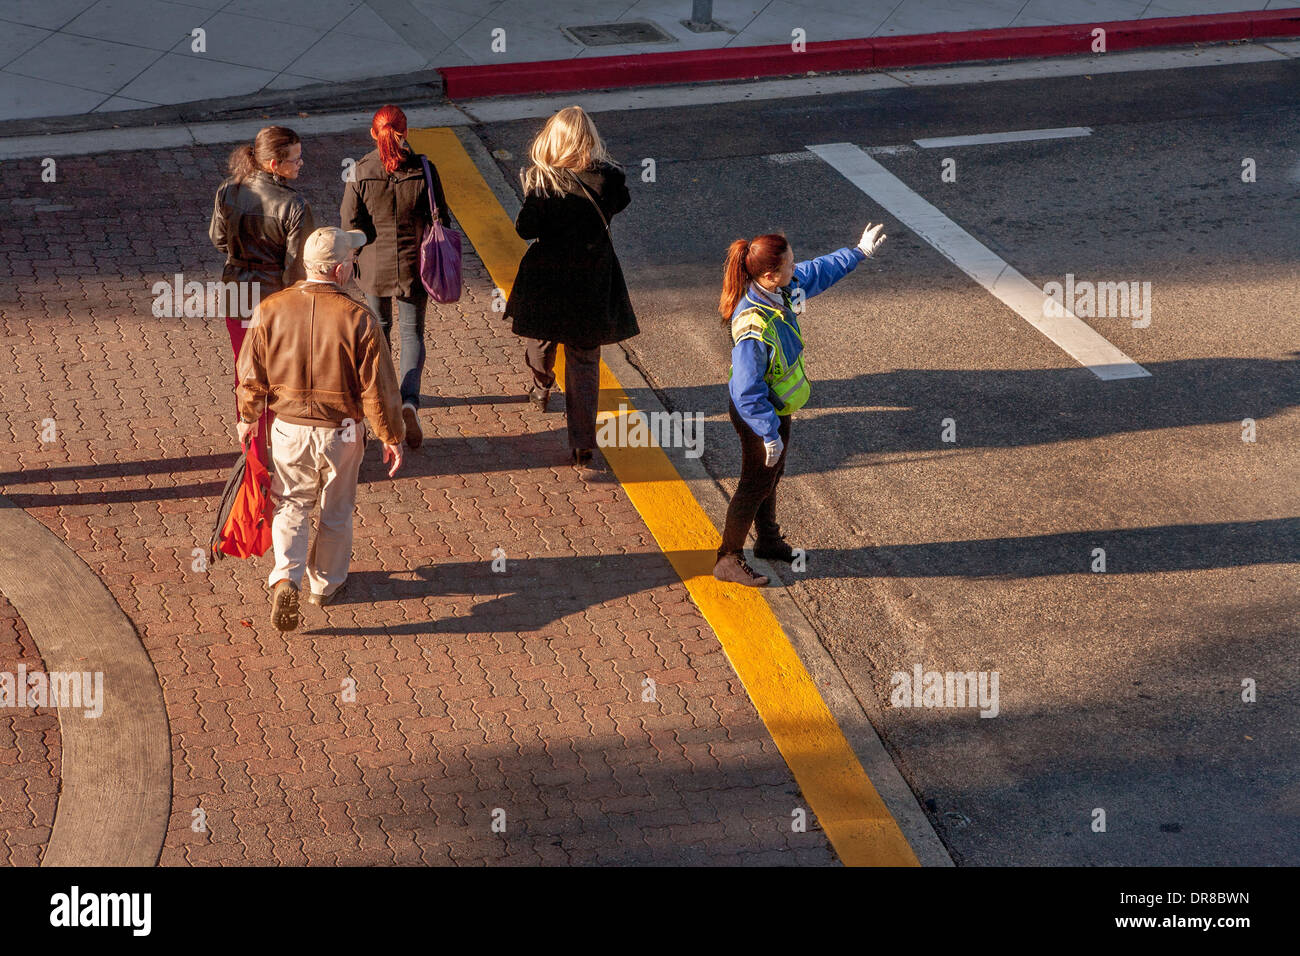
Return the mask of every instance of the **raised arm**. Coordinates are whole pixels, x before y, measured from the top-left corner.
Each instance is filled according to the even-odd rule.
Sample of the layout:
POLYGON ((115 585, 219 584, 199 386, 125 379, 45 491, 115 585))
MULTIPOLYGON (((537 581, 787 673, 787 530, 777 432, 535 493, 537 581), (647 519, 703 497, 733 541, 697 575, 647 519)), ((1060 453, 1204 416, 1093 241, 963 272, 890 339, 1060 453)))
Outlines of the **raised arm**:
POLYGON ((803 291, 807 299, 824 291, 855 269, 860 262, 874 253, 886 238, 879 225, 873 226, 869 224, 864 232, 858 246, 846 247, 815 259, 795 264, 794 281, 803 291))
POLYGON ((794 282, 803 291, 806 298, 816 296, 830 287, 852 271, 866 256, 857 247, 845 247, 829 254, 796 264, 794 270, 794 282))

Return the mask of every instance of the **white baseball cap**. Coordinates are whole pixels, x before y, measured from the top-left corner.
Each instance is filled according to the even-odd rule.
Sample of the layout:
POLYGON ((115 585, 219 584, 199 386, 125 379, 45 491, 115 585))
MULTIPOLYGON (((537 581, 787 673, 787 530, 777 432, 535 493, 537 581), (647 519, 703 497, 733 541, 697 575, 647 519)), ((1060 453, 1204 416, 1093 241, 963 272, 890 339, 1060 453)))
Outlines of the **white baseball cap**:
POLYGON ((359 230, 344 230, 337 227, 324 227, 316 229, 307 239, 303 251, 304 263, 316 267, 318 271, 325 271, 339 264, 350 261, 353 250, 361 248, 367 242, 365 233, 359 230))

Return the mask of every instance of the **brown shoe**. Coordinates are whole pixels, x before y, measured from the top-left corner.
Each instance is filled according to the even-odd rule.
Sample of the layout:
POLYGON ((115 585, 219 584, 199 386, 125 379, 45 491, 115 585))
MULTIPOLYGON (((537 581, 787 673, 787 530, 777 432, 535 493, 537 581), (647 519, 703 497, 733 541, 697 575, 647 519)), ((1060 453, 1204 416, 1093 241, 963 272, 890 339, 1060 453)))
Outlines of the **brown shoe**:
POLYGON ((275 628, 283 632, 294 631, 299 627, 299 589, 287 578, 277 582, 272 598, 272 607, 271 622, 275 628))
POLYGON ((404 405, 402 411, 405 428, 405 442, 410 449, 418 449, 423 442, 423 433, 419 422, 417 410, 412 405, 404 405))
POLYGON ((546 412, 548 407, 551 390, 551 388, 531 388, 529 394, 529 399, 531 403, 538 407, 541 412, 546 412))
POLYGON ((742 554, 728 554, 718 559, 713 572, 715 578, 722 581, 754 587, 763 587, 769 583, 769 578, 758 574, 751 569, 745 561, 742 554))
POLYGON ((343 595, 349 582, 345 579, 334 591, 327 595, 311 592, 305 597, 305 601, 309 604, 320 607, 328 607, 338 602, 343 595))
POLYGON ((592 482, 608 482, 613 480, 606 463, 603 458, 595 456, 593 449, 577 449, 572 452, 571 462, 582 479, 592 482))

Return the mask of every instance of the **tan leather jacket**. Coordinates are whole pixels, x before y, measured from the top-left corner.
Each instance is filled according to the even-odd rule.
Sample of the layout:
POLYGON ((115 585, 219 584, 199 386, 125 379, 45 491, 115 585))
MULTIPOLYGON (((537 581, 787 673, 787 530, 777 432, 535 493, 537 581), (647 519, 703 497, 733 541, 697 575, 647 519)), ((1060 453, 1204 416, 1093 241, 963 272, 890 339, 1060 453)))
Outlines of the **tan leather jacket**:
POLYGON ((347 418, 358 423, 365 419, 381 442, 394 445, 404 439, 401 397, 389 347, 377 318, 364 306, 351 299, 334 284, 303 280, 261 301, 253 315, 237 363, 237 397, 240 416, 246 422, 255 421, 267 407, 279 418, 294 424, 339 427, 347 418))

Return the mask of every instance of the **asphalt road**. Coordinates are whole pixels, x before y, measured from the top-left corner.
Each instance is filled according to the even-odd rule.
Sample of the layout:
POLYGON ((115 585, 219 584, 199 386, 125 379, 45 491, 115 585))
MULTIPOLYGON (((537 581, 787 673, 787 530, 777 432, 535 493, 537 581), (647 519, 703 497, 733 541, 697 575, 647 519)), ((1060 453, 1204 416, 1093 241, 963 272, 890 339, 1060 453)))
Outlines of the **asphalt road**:
MULTIPOLYGON (((1300 284, 1300 64, 1291 62, 887 91, 791 100, 596 114, 600 130, 632 181, 633 205, 613 226, 643 333, 625 346, 669 408, 707 414, 705 465, 729 492, 739 471, 738 441, 725 417, 728 344, 715 311, 724 251, 730 239, 782 229, 802 259, 855 243, 866 221, 884 221, 889 240, 876 258, 808 305, 804 325, 814 397, 795 420, 779 512, 789 540, 809 551, 807 572, 783 574, 959 864, 1300 864, 1300 502, 1300 356, 1295 315, 1300 284), (1071 126, 1091 127, 1090 137, 874 153, 888 170, 1036 285, 1077 280, 1150 282, 1151 326, 1139 329, 1122 316, 1084 319, 1151 376, 1103 382, 805 147, 842 141, 871 149, 931 137, 1071 126), (998 672, 999 715, 985 719, 973 708, 892 707, 892 674, 922 670, 998 672), (1242 182, 1242 159, 1255 160, 1257 182, 1242 182), (956 160, 956 182, 941 180, 942 159, 956 160), (643 159, 655 160, 655 182, 640 181, 643 159), (1242 441, 1244 418, 1256 420, 1257 441, 1242 441), (1092 571, 1096 547, 1106 550, 1106 572, 1092 571), (942 420, 951 418, 957 441, 941 441, 942 420), (1241 699, 1247 678, 1257 686, 1255 703, 1241 699)), ((522 157, 539 121, 480 127, 485 146, 522 157)), ((502 161, 508 179, 517 183, 518 160, 502 161)))

